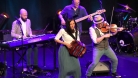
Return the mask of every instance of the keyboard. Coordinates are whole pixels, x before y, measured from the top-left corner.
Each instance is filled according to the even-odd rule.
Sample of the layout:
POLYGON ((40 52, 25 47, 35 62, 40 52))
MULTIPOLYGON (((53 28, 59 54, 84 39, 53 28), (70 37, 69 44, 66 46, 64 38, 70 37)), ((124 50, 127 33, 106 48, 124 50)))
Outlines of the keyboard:
POLYGON ((10 41, 7 41, 0 43, 0 47, 9 47, 10 48, 24 46, 25 45, 36 44, 50 40, 55 38, 55 34, 40 34, 42 35, 37 35, 32 37, 28 37, 28 38, 21 40, 23 39, 18 39, 10 41))

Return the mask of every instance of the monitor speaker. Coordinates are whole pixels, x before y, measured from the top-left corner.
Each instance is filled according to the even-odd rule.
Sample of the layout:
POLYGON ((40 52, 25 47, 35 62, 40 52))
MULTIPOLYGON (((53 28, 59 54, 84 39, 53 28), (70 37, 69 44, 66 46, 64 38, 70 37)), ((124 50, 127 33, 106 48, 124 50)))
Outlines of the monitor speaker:
MULTIPOLYGON (((96 66, 93 71, 92 75, 109 75, 110 71, 111 65, 110 61, 100 61, 96 66)), ((88 67, 92 62, 91 61, 87 63, 86 67, 88 68, 88 67)))

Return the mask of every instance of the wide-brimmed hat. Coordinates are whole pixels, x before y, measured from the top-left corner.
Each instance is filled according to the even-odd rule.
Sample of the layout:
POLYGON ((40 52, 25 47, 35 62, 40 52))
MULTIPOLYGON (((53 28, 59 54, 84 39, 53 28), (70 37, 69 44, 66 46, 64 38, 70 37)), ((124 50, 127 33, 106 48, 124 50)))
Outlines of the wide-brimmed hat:
POLYGON ((100 15, 95 15, 94 17, 93 15, 93 20, 94 24, 98 24, 103 22, 104 20, 104 18, 100 15))

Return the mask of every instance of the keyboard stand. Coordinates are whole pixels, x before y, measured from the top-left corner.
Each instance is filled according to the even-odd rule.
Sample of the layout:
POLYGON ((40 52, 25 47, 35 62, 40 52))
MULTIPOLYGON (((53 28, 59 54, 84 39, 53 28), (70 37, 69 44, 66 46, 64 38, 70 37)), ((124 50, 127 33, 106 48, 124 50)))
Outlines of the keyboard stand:
MULTIPOLYGON (((27 49, 25 49, 26 50, 22 52, 24 53, 20 54, 17 50, 16 52, 20 57, 20 58, 16 64, 17 65, 22 61, 26 62, 26 59, 25 61, 24 57, 26 53, 27 49)), ((24 48, 25 47, 21 47, 21 50, 23 50, 24 48)), ((20 48, 19 47, 19 49, 20 49, 20 48)))

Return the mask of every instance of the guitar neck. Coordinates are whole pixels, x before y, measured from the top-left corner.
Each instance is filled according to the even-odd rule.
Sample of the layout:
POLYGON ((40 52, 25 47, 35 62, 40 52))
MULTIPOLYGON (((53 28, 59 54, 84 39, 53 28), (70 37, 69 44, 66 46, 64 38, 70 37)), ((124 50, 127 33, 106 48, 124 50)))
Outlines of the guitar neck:
POLYGON ((88 18, 89 15, 85 16, 75 20, 76 24, 77 23, 84 20, 88 18))
MULTIPOLYGON (((75 20, 76 24, 77 23, 86 19, 90 16, 88 15, 85 16, 75 20)), ((93 13, 92 16, 96 14, 97 13, 93 13)))

